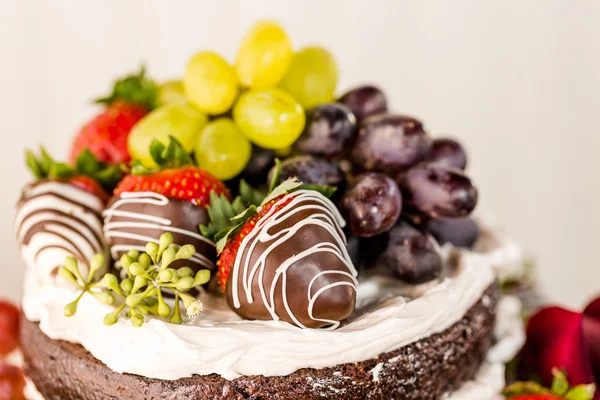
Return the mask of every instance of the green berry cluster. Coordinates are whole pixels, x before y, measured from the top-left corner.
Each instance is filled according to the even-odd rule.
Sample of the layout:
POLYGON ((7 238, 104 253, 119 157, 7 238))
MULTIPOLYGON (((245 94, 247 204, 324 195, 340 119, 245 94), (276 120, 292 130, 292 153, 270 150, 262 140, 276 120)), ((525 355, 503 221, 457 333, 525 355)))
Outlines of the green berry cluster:
POLYGON ((90 270, 87 279, 83 279, 77 260, 73 257, 67 257, 65 265, 59 268, 58 274, 82 291, 75 300, 65 306, 64 313, 68 318, 76 313, 79 301, 85 293, 92 295, 99 301, 108 305, 115 305, 115 310, 104 317, 104 324, 114 325, 122 315, 128 316, 134 326, 141 327, 147 314, 169 319, 171 323, 178 324, 182 323, 180 303, 182 302, 188 317, 195 317, 203 311, 203 304, 194 297, 186 293, 193 288, 200 286, 208 282, 211 274, 209 270, 201 270, 196 273, 189 267, 185 266, 176 269, 168 267, 176 260, 189 259, 195 252, 194 246, 189 244, 179 247, 173 244, 173 236, 169 233, 164 233, 160 238, 159 243, 150 242, 145 247, 146 252, 131 251, 120 258, 122 268, 126 271, 127 277, 121 280, 111 273, 107 273, 98 281, 94 281, 94 276, 104 265, 104 256, 98 253, 90 262, 90 270), (163 297, 163 293, 172 293, 174 300, 171 307, 163 297))

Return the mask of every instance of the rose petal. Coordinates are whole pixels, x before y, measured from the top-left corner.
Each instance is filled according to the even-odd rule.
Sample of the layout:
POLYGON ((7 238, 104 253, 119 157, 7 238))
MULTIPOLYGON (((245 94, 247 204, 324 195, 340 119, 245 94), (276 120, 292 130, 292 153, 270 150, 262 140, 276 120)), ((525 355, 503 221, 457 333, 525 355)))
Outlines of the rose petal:
POLYGON ((530 318, 527 328, 527 340, 521 354, 519 373, 524 380, 539 377, 545 385, 551 385, 553 377, 552 372, 553 367, 565 370, 571 385, 588 384, 595 381, 588 353, 588 348, 583 336, 582 321, 582 314, 571 311, 558 307, 549 307, 540 311, 530 318))
POLYGON ((590 303, 583 312, 583 322, 582 320, 583 333, 589 349, 590 357, 592 366, 595 372, 597 386, 600 386, 600 297, 590 303))

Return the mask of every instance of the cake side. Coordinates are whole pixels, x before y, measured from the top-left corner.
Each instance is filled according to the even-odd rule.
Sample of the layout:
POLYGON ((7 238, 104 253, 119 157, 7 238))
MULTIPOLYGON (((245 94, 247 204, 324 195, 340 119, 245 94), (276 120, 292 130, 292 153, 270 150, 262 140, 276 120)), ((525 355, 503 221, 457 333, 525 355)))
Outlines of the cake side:
POLYGON ((498 288, 494 285, 487 289, 482 297, 465 315, 461 320, 444 331, 401 348, 362 362, 342 364, 322 369, 303 368, 286 376, 245 376, 229 381, 215 374, 185 378, 169 381, 147 378, 136 375, 116 373, 96 359, 80 345, 68 342, 51 340, 39 329, 39 325, 23 317, 22 343, 27 373, 47 400, 60 399, 66 400, 73 399, 93 400, 106 399, 290 399, 414 399, 435 399, 458 388, 463 383, 473 378, 492 343, 497 301, 499 296, 498 288))

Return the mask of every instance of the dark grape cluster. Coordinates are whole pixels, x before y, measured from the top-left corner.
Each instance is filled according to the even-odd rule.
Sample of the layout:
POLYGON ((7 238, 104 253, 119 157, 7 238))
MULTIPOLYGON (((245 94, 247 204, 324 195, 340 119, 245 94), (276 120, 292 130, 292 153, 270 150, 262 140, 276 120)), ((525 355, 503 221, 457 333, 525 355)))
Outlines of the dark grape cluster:
MULTIPOLYGON (((305 129, 299 139, 293 144, 291 157, 283 161, 281 173, 282 179, 294 176, 307 183, 337 186, 338 190, 334 199, 346 221, 349 235, 349 249, 360 266, 385 265, 400 279, 415 284, 434 279, 440 274, 442 263, 437 244, 449 243, 461 247, 472 247, 479 234, 478 227, 469 216, 476 206, 478 199, 477 189, 464 171, 467 165, 466 151, 460 143, 448 137, 432 138, 422 121, 412 116, 389 112, 387 99, 379 88, 369 85, 355 88, 342 95, 337 102, 318 105, 307 112, 305 129)), ((272 165, 272 152, 266 157, 255 152, 248 165, 272 165)))

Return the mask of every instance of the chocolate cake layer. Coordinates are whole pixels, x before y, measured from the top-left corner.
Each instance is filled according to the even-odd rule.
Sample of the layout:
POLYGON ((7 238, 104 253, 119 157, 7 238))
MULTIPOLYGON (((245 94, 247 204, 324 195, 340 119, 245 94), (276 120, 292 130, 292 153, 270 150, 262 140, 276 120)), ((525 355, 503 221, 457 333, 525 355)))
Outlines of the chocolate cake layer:
POLYGON ((465 315, 461 320, 444 331, 401 348, 362 362, 343 364, 321 369, 304 368, 286 376, 245 376, 229 381, 215 374, 185 378, 169 381, 116 373, 95 358, 80 345, 48 338, 39 328, 38 324, 22 319, 22 343, 27 373, 47 400, 168 399, 174 400, 193 399, 249 399, 253 400, 288 399, 394 399, 417 400, 438 399, 444 394, 453 391, 474 377, 492 342, 497 302, 499 294, 495 285, 487 289, 482 297, 465 315))

